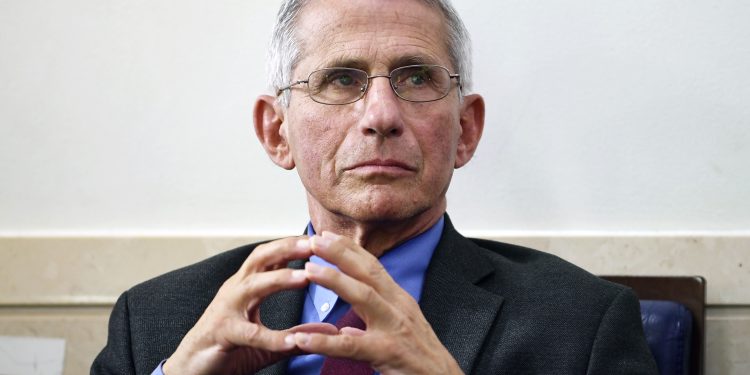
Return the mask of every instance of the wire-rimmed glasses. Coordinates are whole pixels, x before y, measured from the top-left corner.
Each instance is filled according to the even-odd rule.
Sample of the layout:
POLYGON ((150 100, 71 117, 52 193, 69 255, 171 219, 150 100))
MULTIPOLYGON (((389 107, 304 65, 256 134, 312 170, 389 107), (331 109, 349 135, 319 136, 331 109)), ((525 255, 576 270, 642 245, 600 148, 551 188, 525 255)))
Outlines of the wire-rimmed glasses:
POLYGON ((335 67, 319 69, 310 73, 307 79, 293 82, 277 90, 277 96, 286 90, 303 83, 307 85, 308 94, 313 101, 323 104, 334 105, 340 105, 352 103, 364 97, 371 79, 381 77, 388 78, 392 89, 399 98, 412 102, 427 102, 439 100, 447 96, 452 87, 452 78, 456 79, 460 88, 460 74, 451 74, 444 66, 423 64, 405 66, 394 69, 387 75, 370 75, 365 71, 353 68, 335 67))

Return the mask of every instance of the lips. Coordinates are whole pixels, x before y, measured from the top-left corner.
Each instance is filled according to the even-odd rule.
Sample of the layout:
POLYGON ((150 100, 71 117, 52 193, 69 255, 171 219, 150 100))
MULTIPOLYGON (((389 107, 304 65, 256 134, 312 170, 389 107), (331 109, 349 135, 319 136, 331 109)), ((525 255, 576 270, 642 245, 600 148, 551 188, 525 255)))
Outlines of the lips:
POLYGON ((357 163, 345 169, 347 170, 381 172, 411 172, 416 171, 416 167, 410 165, 404 162, 392 159, 375 159, 357 163))

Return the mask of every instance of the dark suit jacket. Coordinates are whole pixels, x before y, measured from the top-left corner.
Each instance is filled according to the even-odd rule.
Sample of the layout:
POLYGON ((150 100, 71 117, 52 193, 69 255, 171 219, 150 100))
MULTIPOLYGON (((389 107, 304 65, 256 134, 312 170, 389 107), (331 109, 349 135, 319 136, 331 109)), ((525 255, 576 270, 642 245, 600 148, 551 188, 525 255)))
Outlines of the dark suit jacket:
MULTIPOLYGON (((457 361, 465 373, 484 374, 656 374, 657 370, 644 338, 637 297, 628 289, 602 280, 555 256, 526 248, 486 240, 468 239, 456 232, 446 215, 445 228, 427 272, 420 304, 423 313, 442 342, 457 361)), ((108 343, 93 363, 91 374, 150 374, 160 361, 170 356, 189 329, 194 325, 225 280, 235 273, 257 243, 235 249, 137 285, 120 296, 110 318, 108 343)), ((305 290, 279 292, 265 300, 261 307, 261 319, 269 328, 284 329, 299 323, 305 290)), ((286 361, 262 370, 259 374, 284 374, 286 361)), ((291 262, 290 267, 302 268, 303 261, 291 262)))

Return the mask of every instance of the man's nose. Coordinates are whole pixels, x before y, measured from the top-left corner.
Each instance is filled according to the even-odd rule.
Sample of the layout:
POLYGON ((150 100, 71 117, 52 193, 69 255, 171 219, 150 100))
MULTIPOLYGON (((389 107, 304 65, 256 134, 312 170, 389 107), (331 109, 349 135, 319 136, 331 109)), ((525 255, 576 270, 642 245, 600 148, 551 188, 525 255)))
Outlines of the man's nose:
POLYGON ((389 78, 383 76, 371 77, 367 91, 363 99, 364 105, 364 114, 361 118, 359 127, 365 135, 378 135, 384 137, 392 137, 399 136, 403 133, 404 127, 401 111, 401 100, 395 93, 391 87, 389 78))

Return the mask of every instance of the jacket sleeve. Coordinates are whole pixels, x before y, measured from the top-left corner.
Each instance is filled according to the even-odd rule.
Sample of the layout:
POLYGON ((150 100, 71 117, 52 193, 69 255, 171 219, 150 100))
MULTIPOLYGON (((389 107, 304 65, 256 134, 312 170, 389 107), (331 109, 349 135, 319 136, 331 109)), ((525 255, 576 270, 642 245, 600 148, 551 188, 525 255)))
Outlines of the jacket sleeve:
POLYGON ((135 374, 131 345, 131 340, 128 305, 127 298, 127 291, 118 298, 110 317, 107 344, 93 362, 90 372, 91 375, 130 375, 135 374))
POLYGON ((658 370, 654 359, 646 342, 642 326, 639 301, 631 289, 623 289, 614 299, 601 320, 596 337, 593 344, 588 366, 587 374, 591 375, 602 374, 651 374, 658 375, 658 370))

